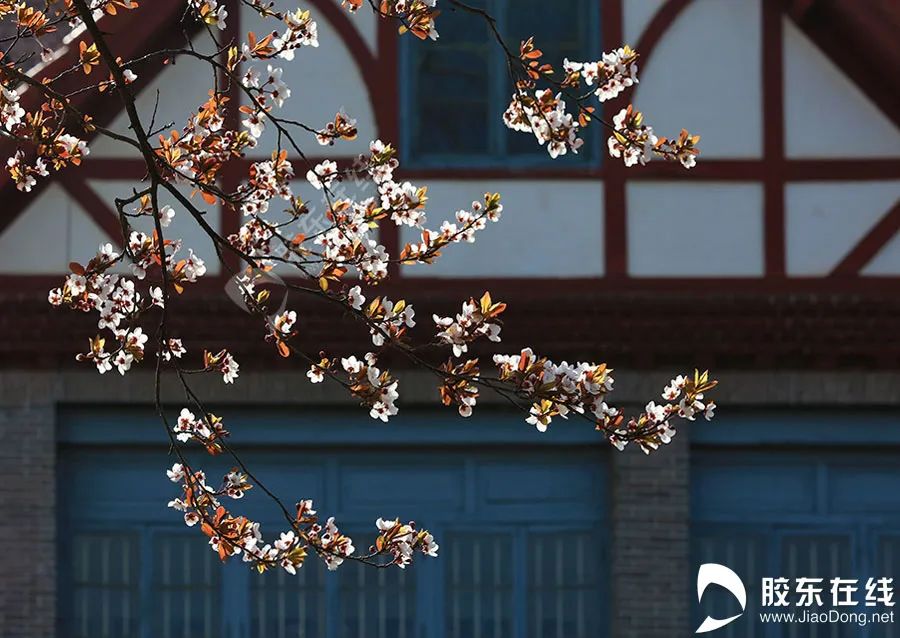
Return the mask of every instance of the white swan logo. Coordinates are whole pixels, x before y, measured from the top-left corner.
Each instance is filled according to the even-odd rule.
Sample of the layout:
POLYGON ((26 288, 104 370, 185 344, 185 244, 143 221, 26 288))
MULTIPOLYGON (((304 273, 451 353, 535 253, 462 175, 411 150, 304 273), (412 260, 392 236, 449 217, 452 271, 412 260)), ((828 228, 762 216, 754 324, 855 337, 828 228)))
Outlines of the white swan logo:
POLYGON ((702 602, 703 595, 709 585, 716 584, 728 590, 740 603, 741 613, 727 618, 720 619, 707 616, 698 628, 695 633, 698 634, 711 632, 727 625, 741 616, 746 608, 747 597, 745 587, 739 576, 729 568, 723 565, 714 563, 707 563, 700 566, 697 577, 697 589, 698 601, 702 602))

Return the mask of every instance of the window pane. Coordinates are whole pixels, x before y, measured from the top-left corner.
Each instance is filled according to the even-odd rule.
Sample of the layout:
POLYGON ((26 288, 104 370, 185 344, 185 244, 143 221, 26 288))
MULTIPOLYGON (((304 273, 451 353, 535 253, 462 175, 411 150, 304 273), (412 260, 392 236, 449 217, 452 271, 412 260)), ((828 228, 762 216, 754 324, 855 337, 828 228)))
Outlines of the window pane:
POLYGON ((602 614, 596 612, 602 601, 599 578, 601 571, 598 547, 598 535, 585 532, 560 532, 531 535, 529 540, 528 559, 529 586, 527 604, 528 622, 528 635, 532 638, 586 638, 602 635, 600 622, 602 614))
POLYGON ((194 534, 169 533, 156 535, 153 542, 153 565, 154 629, 153 636, 160 638, 212 638, 219 635, 219 619, 221 611, 218 605, 222 567, 217 554, 210 549, 204 537, 194 534))
MULTIPOLYGON (((546 3, 541 0, 517 0, 513 2, 506 1, 506 15, 504 35, 510 45, 517 48, 520 42, 533 36, 535 44, 544 54, 543 60, 554 67, 557 78, 561 77, 563 58, 581 61, 599 58, 599 27, 591 23, 590 3, 582 0, 565 0, 554 5, 553 10, 548 12, 546 3)), ((507 152, 511 155, 546 155, 546 150, 540 146, 532 135, 509 130, 504 127, 507 152)), ((507 77, 504 82, 508 89, 504 95, 512 95, 512 84, 507 77)), ((555 161, 572 161, 568 155, 555 161)), ((586 154, 586 146, 578 154, 586 154)))
POLYGON ((407 44, 414 74, 412 102, 413 144, 414 155, 439 154, 486 153, 488 149, 487 129, 489 112, 488 96, 490 85, 489 61, 491 51, 486 25, 475 16, 459 11, 446 10, 438 18, 439 40, 420 42, 412 38, 407 44))
MULTIPOLYGON (((343 564, 337 572, 328 575, 339 579, 339 638, 415 638, 416 594, 414 568, 401 569, 394 567, 379 569, 349 561, 343 564)), ((366 533, 350 534, 354 538, 365 538, 366 533)))
POLYGON ((510 534, 453 534, 446 537, 447 550, 444 554, 446 579, 446 638, 468 638, 474 636, 485 638, 503 638, 512 635, 512 544, 510 534))
MULTIPOLYGON (((851 545, 849 536, 823 533, 787 536, 782 543, 782 568, 784 576, 792 579, 801 578, 822 578, 822 608, 812 607, 813 611, 826 612, 832 608, 832 597, 829 585, 829 579, 837 577, 854 578, 855 574, 851 563, 851 545)), ((784 635, 788 638, 848 638, 854 634, 854 625, 834 623, 821 628, 814 623, 809 624, 791 624, 784 628, 784 635)))
POLYGON ((69 635, 81 638, 130 638, 138 632, 138 557, 136 536, 121 534, 86 533, 75 535, 72 539, 72 623, 63 621, 63 630, 69 635))
POLYGON ((304 564, 293 576, 280 569, 274 569, 261 574, 251 573, 251 638, 316 638, 325 634, 324 569, 317 557, 311 552, 304 564))
POLYGON ((782 566, 785 576, 792 578, 807 577, 831 578, 851 576, 850 538, 844 535, 831 534, 817 534, 791 535, 785 538, 782 544, 782 566))
MULTIPOLYGON (((760 625, 758 616, 760 597, 760 578, 771 575, 767 567, 766 545, 760 535, 737 533, 731 528, 716 529, 709 525, 703 525, 703 529, 694 533, 692 570, 696 570, 704 563, 716 563, 728 566, 740 576, 746 588, 747 598, 747 610, 740 618, 717 631, 721 638, 761 638, 765 635, 764 628, 760 625)), ((740 605, 731 593, 720 587, 709 587, 703 596, 702 606, 693 595, 693 628, 698 627, 708 615, 717 618, 725 618, 741 612, 740 605)), ((697 574, 693 571, 691 577, 697 574)))
MULTIPOLYGON (((508 156, 526 157, 541 162, 553 162, 531 135, 510 131, 503 125, 501 117, 508 104, 512 89, 505 56, 486 23, 480 16, 451 7, 445 8, 436 21, 440 37, 436 42, 420 42, 412 38, 404 39, 409 62, 407 69, 411 77, 403 78, 411 90, 406 103, 406 124, 410 129, 412 157, 448 161, 456 164, 503 163, 508 156)), ((575 59, 596 59, 600 52, 596 0, 565 0, 554 4, 551 11, 543 0, 482 0, 468 3, 485 9, 497 19, 498 26, 511 49, 516 50, 521 40, 533 35, 549 62, 559 68, 564 57, 575 59)), ((590 155, 587 148, 578 155, 568 155, 555 161, 557 166, 583 162, 590 155)))
MULTIPOLYGON (((883 536, 878 543, 874 569, 871 574, 866 577, 878 578, 894 578, 894 587, 900 586, 900 577, 896 576, 900 571, 900 535, 883 536)), ((879 627, 879 631, 883 631, 885 638, 895 638, 900 635, 900 630, 892 623, 887 623, 879 627)), ((876 612, 884 609, 875 607, 876 612)), ((863 589, 863 598, 865 594, 863 589)))

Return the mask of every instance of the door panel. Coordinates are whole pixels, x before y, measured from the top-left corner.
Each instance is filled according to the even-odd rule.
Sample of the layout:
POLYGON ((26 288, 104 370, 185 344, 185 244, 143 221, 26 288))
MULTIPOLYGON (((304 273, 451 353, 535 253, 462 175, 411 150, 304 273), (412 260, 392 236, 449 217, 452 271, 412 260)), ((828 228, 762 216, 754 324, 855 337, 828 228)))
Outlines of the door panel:
POLYGON ((445 585, 446 595, 446 638, 468 638, 474 636, 485 638, 501 638, 512 635, 513 615, 513 567, 514 535, 510 532, 481 534, 471 533, 448 533, 445 538, 447 557, 445 585))
POLYGON ((153 617, 153 636, 161 638, 214 638, 220 635, 220 585, 222 568, 216 554, 209 549, 204 536, 194 533, 177 531, 152 534, 154 612, 153 617))
MULTIPOLYGON (((62 452, 61 529, 83 534, 78 563, 64 550, 61 560, 83 573, 68 599, 61 601, 61 611, 91 603, 75 616, 82 625, 61 623, 60 635, 90 638, 170 638, 220 636, 231 638, 557 638, 592 638, 605 635, 606 563, 599 558, 605 542, 606 474, 599 448, 527 448, 509 452, 471 449, 359 450, 272 449, 254 449, 244 456, 256 473, 285 498, 313 496, 363 552, 376 536, 376 516, 407 516, 434 532, 441 547, 438 560, 420 559, 406 570, 366 568, 349 561, 333 574, 312 555, 294 577, 278 569, 259 575, 233 557, 224 569, 199 530, 183 528, 179 514, 164 507, 178 489, 164 477, 165 455, 161 452, 75 448, 62 452), (82 490, 101 471, 108 489, 82 490), (117 531, 112 536, 92 535, 96 529, 117 531), (128 481, 128 492, 110 486, 128 481), (391 494, 386 505, 380 495, 391 494)), ((259 520, 266 539, 286 525, 261 490, 253 489, 233 509, 259 520)), ((212 459, 206 473, 212 477, 225 467, 221 457, 212 459)))
MULTIPOLYGON (((742 577, 748 592, 748 610, 745 616, 717 631, 725 637, 796 638, 833 638, 899 636, 893 624, 859 626, 854 623, 761 623, 758 618, 760 577, 790 578, 790 606, 761 609, 768 612, 827 612, 832 609, 831 578, 859 579, 853 597, 860 605, 843 607, 839 611, 860 612, 889 611, 888 606, 865 607, 865 584, 868 578, 892 577, 900 567, 900 529, 900 510, 895 509, 898 455, 890 450, 859 452, 849 449, 824 449, 812 451, 728 448, 703 448, 692 452, 692 477, 693 573, 704 561, 728 565, 742 577), (821 578, 821 606, 798 607, 797 578, 821 578)), ((695 622, 709 613, 724 618, 739 611, 731 598, 719 604, 712 591, 703 600, 702 611, 695 601, 695 622)))
POLYGON ((62 619, 69 627, 70 635, 79 638, 93 638, 100 636, 107 638, 132 638, 137 632, 140 617, 139 598, 139 576, 140 572, 138 539, 137 535, 126 533, 79 533, 72 536, 68 546, 69 552, 70 604, 63 610, 62 619))
POLYGON ((599 577, 600 549, 595 541, 596 533, 561 530, 557 532, 530 534, 528 540, 529 570, 528 597, 531 614, 528 624, 528 638, 587 638, 600 635, 601 623, 594 604, 602 595, 599 577))
POLYGON ((261 574, 250 574, 250 638, 317 638, 325 635, 326 612, 324 578, 323 570, 311 563, 300 568, 294 577, 281 570, 274 570, 261 574))
POLYGON ((416 623, 416 578, 414 567, 377 569, 357 563, 348 563, 341 567, 337 575, 339 591, 338 608, 338 638, 414 638, 416 623))
MULTIPOLYGON (((768 573, 771 560, 769 547, 765 535, 751 533, 731 527, 703 526, 702 531, 695 532, 693 546, 693 564, 695 568, 703 563, 717 563, 727 565, 742 577, 747 593, 747 610, 742 617, 717 631, 721 638, 761 638, 766 635, 758 622, 760 595, 760 578, 768 573)), ((707 615, 717 618, 726 618, 741 612, 740 606, 731 594, 720 588, 712 587, 704 595, 702 609, 694 596, 694 628, 698 627, 707 615)))

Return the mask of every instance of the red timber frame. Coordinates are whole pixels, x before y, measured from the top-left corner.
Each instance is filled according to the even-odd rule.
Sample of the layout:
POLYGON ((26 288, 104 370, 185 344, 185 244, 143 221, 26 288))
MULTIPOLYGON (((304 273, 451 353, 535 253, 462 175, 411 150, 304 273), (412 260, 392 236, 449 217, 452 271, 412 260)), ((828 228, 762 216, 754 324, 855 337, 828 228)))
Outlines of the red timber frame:
MULTIPOLYGON (((782 18, 794 4, 786 0, 761 0, 763 155, 760 159, 713 159, 701 161, 691 172, 664 162, 626 170, 619 162, 607 161, 597 168, 574 169, 404 169, 402 165, 399 177, 412 180, 443 179, 474 180, 486 178, 600 180, 604 183, 605 239, 605 273, 603 277, 558 279, 508 278, 407 278, 395 266, 385 292, 399 295, 412 289, 428 290, 431 297, 458 299, 488 288, 498 296, 568 300, 570 312, 582 312, 585 302, 601 309, 612 303, 629 303, 652 312, 678 313, 687 308, 719 308, 722 300, 736 295, 755 300, 750 309, 740 304, 727 313, 739 320, 749 313, 779 315, 786 304, 793 314, 811 312, 790 306, 795 295, 830 295, 840 299, 862 294, 877 306, 885 296, 900 293, 900 277, 862 277, 861 270, 900 229, 900 203, 859 241, 829 275, 820 277, 787 277, 785 270, 785 234, 784 189, 787 182, 820 181, 900 179, 900 159, 790 159, 785 156, 782 18), (762 183, 764 191, 764 276, 756 278, 652 278, 628 276, 627 264, 626 183, 633 180, 675 179, 698 182, 739 181, 762 183), (660 295, 671 301, 660 304, 660 295)), ((379 136, 400 146, 399 71, 396 25, 384 20, 378 22, 377 53, 372 52, 352 23, 353 18, 331 0, 308 0, 343 40, 367 86, 379 136)), ((102 200, 87 186, 87 179, 141 179, 145 171, 142 160, 88 158, 79 169, 65 171, 54 178, 114 240, 122 241, 110 205, 102 200)), ((156 0, 152 11, 141 9, 112 21, 121 43, 114 43, 126 59, 136 46, 146 51, 181 37, 168 26, 180 16, 184 0, 156 0)), ((655 13, 636 45, 646 65, 666 32, 691 0, 669 0, 655 13)), ((601 4, 602 40, 606 49, 623 41, 623 0, 596 0, 601 4)), ((0 218, 0 232, 33 200, 34 192, 26 196, 17 192, 3 171, 0 188, 7 204, 0 218)), ((0 292, 42 290, 59 283, 56 277, 0 274, 0 292)), ((106 95, 80 98, 102 124, 110 122, 117 113, 103 105, 116 103, 106 95)), ((232 161, 224 178, 226 188, 235 185, 247 175, 251 159, 232 161)), ((883 95, 872 95, 872 83, 861 86, 892 121, 900 125, 900 114, 883 95)), ((381 241, 392 255, 399 248, 399 229, 389 222, 381 227, 381 241)), ((228 36, 243 35, 238 0, 229 0, 228 36)), ((236 232, 240 223, 238 212, 222 211, 222 232, 236 232)), ((200 287, 221 292, 228 269, 221 276, 208 278, 200 287)), ((900 365, 900 347, 878 358, 884 365, 900 365)), ((651 357, 640 355, 624 346, 638 364, 652 364, 651 357)), ((622 333, 632 333, 631 318, 622 325, 622 333)), ((617 107, 604 106, 604 115, 610 118, 617 107)), ((816 360, 835 362, 837 358, 823 355, 816 360)), ((140 80, 149 80, 151 68, 147 67, 140 80)), ((721 339, 740 338, 725 331, 721 339)), ((801 342, 803 332, 787 339, 801 342)), ((329 156, 347 163, 353 158, 329 156)), ((239 100, 238 89, 234 89, 233 104, 239 100)), ((237 125, 237 113, 232 111, 233 125, 237 125)))

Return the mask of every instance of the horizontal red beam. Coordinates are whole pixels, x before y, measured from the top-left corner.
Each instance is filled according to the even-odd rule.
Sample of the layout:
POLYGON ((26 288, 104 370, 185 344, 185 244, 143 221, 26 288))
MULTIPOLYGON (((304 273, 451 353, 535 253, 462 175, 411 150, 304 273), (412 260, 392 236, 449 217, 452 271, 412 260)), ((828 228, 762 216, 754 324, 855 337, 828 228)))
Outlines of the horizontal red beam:
MULTIPOLYGON (((874 159, 787 159, 782 162, 783 181, 867 181, 900 179, 900 159, 874 159)), ((538 179, 579 180, 604 179, 609 171, 608 166, 555 168, 551 166, 531 168, 514 167, 473 168, 404 168, 402 164, 396 175, 404 179, 457 179, 464 180, 487 179, 529 180, 538 179)), ((695 168, 688 170, 674 163, 657 161, 642 167, 635 167, 625 170, 625 178, 629 180, 650 180, 654 179, 728 181, 763 181, 771 169, 764 160, 711 160, 700 160, 695 168)), ((147 170, 142 160, 136 159, 91 157, 72 173, 87 179, 136 180, 143 178, 147 170)), ((340 164, 350 165, 354 157, 309 157, 308 162, 315 164, 326 159, 336 160, 340 164)), ((265 158, 244 158, 233 162, 236 172, 240 166, 245 174, 251 163, 265 158)), ((308 161, 293 156, 292 160, 299 174, 308 161)))
MULTIPOLYGON (((526 278, 522 277, 470 278, 411 277, 407 275, 380 285, 377 293, 392 296, 403 295, 413 301, 417 298, 440 299, 460 299, 490 290, 495 297, 506 295, 534 295, 616 293, 642 293, 649 292, 675 296, 699 296, 715 293, 791 295, 795 293, 874 294, 895 295, 900 292, 900 276, 859 276, 849 274, 845 276, 756 278, 640 277, 526 278)), ((48 289, 59 285, 65 273, 57 275, 0 274, 0 294, 48 289)), ((205 294, 222 292, 227 278, 220 276, 206 276, 186 290, 185 298, 192 292, 205 294)), ((284 278, 289 281, 303 281, 299 279, 284 278)))

